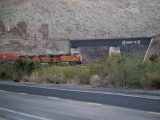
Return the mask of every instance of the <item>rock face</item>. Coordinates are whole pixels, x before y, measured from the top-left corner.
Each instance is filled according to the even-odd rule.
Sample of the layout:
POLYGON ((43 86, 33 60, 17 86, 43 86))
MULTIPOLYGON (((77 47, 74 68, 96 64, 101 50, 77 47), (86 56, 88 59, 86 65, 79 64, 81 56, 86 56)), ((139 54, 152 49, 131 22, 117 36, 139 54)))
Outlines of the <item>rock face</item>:
POLYGON ((14 35, 23 37, 24 38, 27 36, 28 32, 28 28, 29 26, 27 25, 29 24, 23 21, 21 22, 19 22, 16 27, 11 28, 10 33, 14 34, 14 35))
POLYGON ((7 22, 3 20, 0 19, 0 34, 10 31, 10 28, 7 22))
POLYGON ((7 21, 12 28, 16 23, 20 21, 27 21, 30 27, 29 29, 29 33, 36 33, 39 28, 43 23, 47 23, 49 26, 50 37, 61 38, 61 37, 74 39, 77 38, 106 38, 129 37, 138 37, 147 36, 159 32, 160 28, 160 13, 159 15, 160 7, 160 0, 97 0, 39 0, 0 0, 0 16, 7 21))
POLYGON ((43 39, 48 40, 49 31, 49 27, 48 29, 49 25, 47 24, 42 24, 38 32, 42 33, 43 37, 43 39))
POLYGON ((36 33, 34 36, 34 38, 35 40, 40 42, 41 41, 43 40, 43 34, 41 33, 36 33))
MULTIPOLYGON (((18 22, 16 27, 10 28, 12 29, 8 32, 7 30, 6 33, 3 29, 3 33, 4 34, 0 35, 0 53, 18 53, 18 55, 38 55, 55 54, 62 54, 66 53, 62 50, 64 49, 58 49, 56 44, 54 41, 50 40, 48 40, 46 32, 45 30, 44 32, 42 28, 44 27, 45 28, 47 26, 42 25, 43 27, 41 27, 42 30, 39 30, 43 33, 36 33, 36 34, 32 36, 33 35, 28 34, 28 29, 29 27, 27 23, 23 21, 24 22, 18 22), (26 37, 27 35, 27 39, 26 41, 26 37)), ((47 31, 47 33, 49 33, 49 31, 47 31)))
MULTIPOLYGON (((92 39, 127 37, 140 37, 149 36, 155 33, 160 32, 160 0, 0 0, 0 17, 8 22, 11 28, 11 32, 5 34, 0 36, 0 52, 18 52, 22 55, 31 54, 44 54, 51 53, 55 54, 62 53, 66 53, 68 50, 67 46, 70 44, 66 41, 61 41, 56 38, 81 39, 92 39), (27 21, 25 22, 17 23, 21 21, 27 21), (28 40, 25 41, 26 37, 28 40)), ((86 54, 89 51, 96 53, 94 49, 83 48, 82 53, 84 50, 86 54)), ((1 24, 0 25, 0 32, 10 31, 8 29, 2 29, 1 24)), ((103 48, 104 52, 108 54, 108 48, 103 48)), ((97 49, 101 52, 102 47, 97 49)), ((5 22, 5 26, 9 26, 6 24, 5 22)), ((91 55, 89 59, 93 57, 91 55)), ((88 58, 85 59, 88 60, 88 58)))

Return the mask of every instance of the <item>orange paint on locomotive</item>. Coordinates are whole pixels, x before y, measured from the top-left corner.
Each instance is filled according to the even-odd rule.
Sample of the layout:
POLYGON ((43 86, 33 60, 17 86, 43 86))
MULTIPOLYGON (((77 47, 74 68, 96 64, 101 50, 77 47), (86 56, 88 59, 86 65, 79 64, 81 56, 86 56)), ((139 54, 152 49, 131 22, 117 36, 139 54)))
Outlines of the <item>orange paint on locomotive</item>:
POLYGON ((40 58, 40 62, 51 62, 51 60, 52 62, 51 57, 40 57, 39 60, 40 58))
POLYGON ((23 62, 31 59, 28 57, 22 57, 18 59, 21 60, 23 62))
POLYGON ((59 56, 54 56, 53 60, 55 61, 53 62, 60 62, 61 61, 61 57, 59 56))
POLYGON ((40 58, 38 57, 33 57, 33 59, 31 60, 38 62, 40 62, 40 58))
POLYGON ((44 56, 18 56, 18 54, 16 53, 12 54, 0 54, 0 58, 5 59, 16 59, 20 61, 24 62, 28 60, 36 61, 39 62, 43 62, 45 63, 50 62, 54 63, 55 61, 55 63, 64 62, 69 62, 69 63, 73 61, 74 62, 80 62, 82 61, 82 57, 78 54, 73 54, 69 56, 61 55, 63 56, 59 55, 51 55, 50 57, 48 56, 42 55, 44 56))

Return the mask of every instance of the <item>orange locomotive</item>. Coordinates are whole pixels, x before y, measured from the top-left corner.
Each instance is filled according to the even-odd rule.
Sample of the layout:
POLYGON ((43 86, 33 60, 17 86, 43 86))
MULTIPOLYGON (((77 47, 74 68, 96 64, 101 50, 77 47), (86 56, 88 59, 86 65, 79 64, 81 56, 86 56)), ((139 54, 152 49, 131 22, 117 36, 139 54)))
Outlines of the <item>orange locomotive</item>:
POLYGON ((18 54, 16 53, 11 53, 9 54, 0 54, 0 58, 3 59, 16 60, 16 59, 21 61, 24 62, 26 60, 31 60, 41 63, 53 63, 57 64, 66 63, 70 65, 81 64, 82 64, 82 58, 80 54, 79 53, 75 53, 70 55, 71 54, 52 55, 47 55, 31 56, 18 56, 18 54))
POLYGON ((32 56, 19 56, 19 58, 17 58, 23 62, 26 60, 31 60, 36 61, 42 63, 53 63, 57 64, 66 63, 70 65, 82 64, 82 59, 81 55, 75 53, 71 55, 70 54, 60 55, 46 55, 32 56))

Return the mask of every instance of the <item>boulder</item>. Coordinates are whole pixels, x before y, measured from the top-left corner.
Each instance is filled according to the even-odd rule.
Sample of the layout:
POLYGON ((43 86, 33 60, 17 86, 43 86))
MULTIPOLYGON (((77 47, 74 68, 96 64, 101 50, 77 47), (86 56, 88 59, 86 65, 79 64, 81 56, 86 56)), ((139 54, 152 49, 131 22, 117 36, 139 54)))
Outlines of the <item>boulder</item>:
POLYGON ((49 25, 47 24, 42 24, 38 31, 40 33, 42 33, 43 37, 43 39, 48 40, 49 31, 49 27, 48 29, 49 25))
POLYGON ((29 27, 27 22, 22 21, 22 22, 17 23, 17 26, 12 28, 11 28, 10 32, 15 35, 24 37, 28 36, 28 29, 29 27))
POLYGON ((10 28, 7 22, 1 19, 0 20, 0 34, 10 31, 10 28))
POLYGON ((41 33, 36 33, 34 36, 34 38, 35 40, 40 42, 41 41, 43 40, 43 34, 41 33))

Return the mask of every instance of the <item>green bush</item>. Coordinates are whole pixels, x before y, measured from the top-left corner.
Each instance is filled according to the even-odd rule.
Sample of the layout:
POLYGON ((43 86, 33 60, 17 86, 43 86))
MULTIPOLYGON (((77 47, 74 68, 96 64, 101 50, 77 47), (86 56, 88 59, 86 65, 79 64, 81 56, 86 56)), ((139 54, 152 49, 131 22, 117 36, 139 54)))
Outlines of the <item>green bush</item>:
POLYGON ((4 64, 5 65, 1 65, 0 68, 0 79, 11 79, 12 77, 12 70, 10 65, 4 64))
POLYGON ((159 89, 160 87, 160 61, 159 59, 154 63, 148 60, 144 62, 143 63, 141 58, 139 58, 135 57, 134 54, 128 54, 121 57, 123 58, 120 59, 109 59, 106 57, 100 60, 99 63, 95 62, 90 63, 88 66, 54 66, 56 65, 50 66, 42 66, 35 62, 31 61, 24 61, 26 62, 17 61, 13 64, 5 64, 0 66, 0 79, 20 79, 24 77, 25 81, 38 82, 43 83, 43 82, 47 83, 62 84, 71 83, 82 84, 86 84, 90 83, 94 85, 94 86, 105 87, 112 87, 133 88, 143 88, 147 89, 154 88, 159 89), (99 76, 97 80, 95 76, 95 75, 99 76))
POLYGON ((127 57, 124 56, 121 60, 117 62, 113 62, 109 61, 106 63, 104 63, 104 64, 107 69, 103 71, 106 71, 110 73, 112 77, 112 82, 114 86, 129 88, 151 88, 152 86, 152 81, 149 77, 148 74, 152 73, 156 73, 160 71, 159 64, 160 66, 160 62, 155 63, 153 64, 152 62, 148 61, 142 62, 142 59, 138 59, 133 55, 127 55, 127 57))
POLYGON ((0 66, 0 79, 15 79, 13 80, 18 79, 20 79, 24 77, 24 76, 28 76, 35 70, 36 70, 40 69, 40 65, 38 63, 31 61, 26 61, 24 62, 20 61, 16 61, 12 64, 7 64, 7 63, 0 66))

